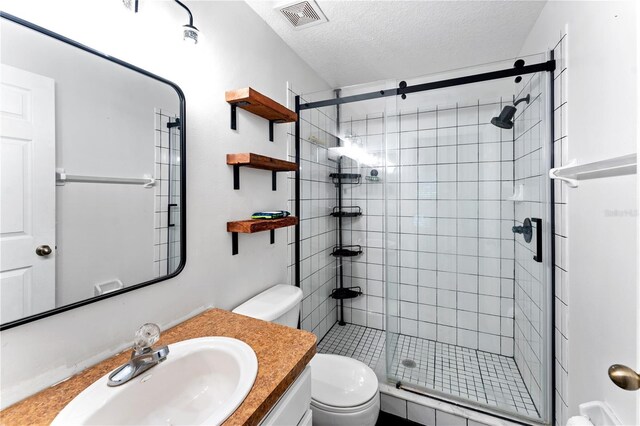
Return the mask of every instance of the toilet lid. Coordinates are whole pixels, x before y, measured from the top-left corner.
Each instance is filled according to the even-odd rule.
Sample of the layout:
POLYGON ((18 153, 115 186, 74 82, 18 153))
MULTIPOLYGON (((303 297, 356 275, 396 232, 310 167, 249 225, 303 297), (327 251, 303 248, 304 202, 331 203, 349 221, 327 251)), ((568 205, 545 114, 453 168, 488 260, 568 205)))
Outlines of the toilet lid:
POLYGON ((373 370, 363 363, 354 359, 338 355, 322 354, 317 354, 311 361, 312 393, 312 399, 326 405, 336 407, 351 407, 364 404, 375 396, 378 389, 378 380, 373 370))

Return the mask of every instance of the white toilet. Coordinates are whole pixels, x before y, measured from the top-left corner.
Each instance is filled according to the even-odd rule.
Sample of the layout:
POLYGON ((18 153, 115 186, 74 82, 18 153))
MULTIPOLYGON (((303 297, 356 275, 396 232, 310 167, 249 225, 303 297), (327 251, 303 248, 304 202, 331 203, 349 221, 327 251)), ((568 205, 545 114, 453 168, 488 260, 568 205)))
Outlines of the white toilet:
MULTIPOLYGON (((372 369, 363 363, 348 357, 325 354, 316 354, 310 363, 311 367, 312 398, 311 407, 313 414, 313 426, 374 426, 377 420, 380 408, 380 400, 377 377, 372 369)), ((233 312, 239 314, 296 328, 303 291, 294 286, 279 284, 270 288, 237 307, 233 312)))

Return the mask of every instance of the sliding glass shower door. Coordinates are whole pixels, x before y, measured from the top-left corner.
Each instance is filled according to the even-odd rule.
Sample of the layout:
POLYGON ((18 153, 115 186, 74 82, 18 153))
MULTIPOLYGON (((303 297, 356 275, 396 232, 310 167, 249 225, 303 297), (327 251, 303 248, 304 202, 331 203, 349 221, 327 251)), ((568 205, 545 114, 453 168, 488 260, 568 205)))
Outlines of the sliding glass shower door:
POLYGON ((299 187, 300 238, 291 242, 299 247, 299 278, 295 281, 304 291, 300 325, 319 336, 318 352, 350 356, 374 368, 380 381, 432 397, 521 420, 549 423, 551 418, 552 280, 550 184, 546 174, 551 164, 550 90, 547 57, 524 57, 527 65, 540 64, 517 76, 512 60, 405 81, 386 81, 299 96, 300 122, 290 152, 300 163, 299 187), (395 88, 407 86, 413 90, 402 96, 395 88))
MULTIPOLYGON (((513 77, 410 94, 405 100, 398 99, 396 111, 386 116, 386 367, 389 381, 406 389, 481 407, 488 410, 537 421, 549 421, 551 382, 551 299, 550 185, 546 173, 550 164, 550 123, 548 119, 547 71, 522 76, 521 81, 514 83, 513 77)), ((541 62, 546 58, 528 58, 532 62, 541 62)))

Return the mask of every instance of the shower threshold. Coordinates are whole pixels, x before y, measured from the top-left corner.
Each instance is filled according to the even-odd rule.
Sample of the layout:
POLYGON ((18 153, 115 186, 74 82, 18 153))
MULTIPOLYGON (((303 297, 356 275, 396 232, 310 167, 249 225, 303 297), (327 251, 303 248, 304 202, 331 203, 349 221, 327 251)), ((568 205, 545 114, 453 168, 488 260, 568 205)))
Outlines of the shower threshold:
MULTIPOLYGON (((404 335, 391 335, 389 354, 392 358, 389 375, 407 384, 415 385, 490 406, 531 417, 538 417, 539 415, 513 358, 496 354, 416 337, 404 335)), ((370 366, 378 375, 379 379, 386 380, 383 376, 385 368, 385 332, 377 329, 351 324, 339 327, 336 323, 318 344, 318 352, 347 356, 361 361, 370 366)))

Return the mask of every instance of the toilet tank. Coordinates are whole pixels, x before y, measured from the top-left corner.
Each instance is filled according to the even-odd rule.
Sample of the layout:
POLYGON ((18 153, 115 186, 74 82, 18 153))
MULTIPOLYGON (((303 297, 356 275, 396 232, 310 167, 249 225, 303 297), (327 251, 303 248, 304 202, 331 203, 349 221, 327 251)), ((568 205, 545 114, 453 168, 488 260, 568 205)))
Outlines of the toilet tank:
POLYGON ((291 285, 283 284, 278 284, 253 297, 236 308, 231 312, 295 328, 297 328, 300 306, 303 294, 300 288, 291 285))

